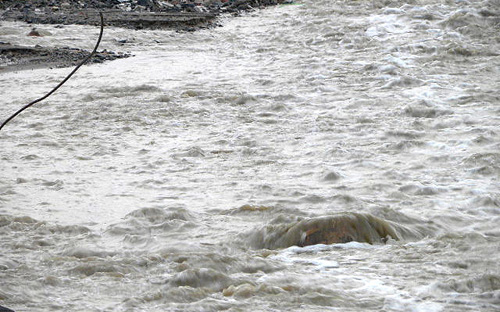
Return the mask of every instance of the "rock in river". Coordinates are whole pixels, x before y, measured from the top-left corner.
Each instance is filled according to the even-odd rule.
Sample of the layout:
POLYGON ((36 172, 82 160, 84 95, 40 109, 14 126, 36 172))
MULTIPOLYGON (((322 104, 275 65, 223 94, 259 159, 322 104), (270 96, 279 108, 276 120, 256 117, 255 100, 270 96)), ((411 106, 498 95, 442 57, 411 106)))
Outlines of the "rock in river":
POLYGON ((252 234, 251 241, 254 246, 258 248, 266 248, 270 249, 285 248, 292 246, 305 246, 317 244, 328 244, 345 243, 353 241, 362 242, 371 244, 384 243, 390 238, 397 240, 404 239, 415 239, 423 236, 419 232, 393 222, 383 220, 370 214, 352 213, 343 213, 343 214, 321 217, 304 219, 295 223, 281 224, 270 224, 252 234))

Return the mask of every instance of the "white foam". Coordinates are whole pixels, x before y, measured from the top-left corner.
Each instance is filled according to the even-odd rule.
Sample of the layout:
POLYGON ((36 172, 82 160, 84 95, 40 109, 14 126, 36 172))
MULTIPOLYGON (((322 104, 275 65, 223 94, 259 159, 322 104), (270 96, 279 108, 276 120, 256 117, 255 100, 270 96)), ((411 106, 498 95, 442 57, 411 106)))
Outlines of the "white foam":
POLYGON ((385 297, 384 303, 383 310, 388 311, 414 312, 439 312, 444 310, 445 306, 446 305, 435 302, 422 302, 418 299, 410 298, 398 294, 394 295, 385 297))

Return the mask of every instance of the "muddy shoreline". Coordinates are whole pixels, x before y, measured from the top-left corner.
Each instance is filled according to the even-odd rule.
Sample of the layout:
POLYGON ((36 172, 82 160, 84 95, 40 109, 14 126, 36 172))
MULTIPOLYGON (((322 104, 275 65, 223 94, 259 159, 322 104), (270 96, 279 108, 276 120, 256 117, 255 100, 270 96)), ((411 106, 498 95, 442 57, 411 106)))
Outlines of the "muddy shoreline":
MULTIPOLYGON (((90 54, 90 52, 82 49, 72 48, 67 47, 63 48, 50 48, 38 46, 33 47, 13 45, 0 42, 0 73, 10 71, 15 71, 42 68, 60 68, 64 67, 75 66, 90 54)), ((89 64, 114 60, 131 56, 131 54, 103 50, 97 53, 89 60, 89 64)))
MULTIPOLYGON (((29 36, 44 36, 36 31, 36 24, 47 24, 66 25, 75 24, 100 26, 99 12, 103 13, 105 26, 110 26, 134 29, 172 29, 178 31, 193 31, 220 26, 216 19, 222 14, 230 14, 237 15, 241 12, 276 4, 283 2, 275 0, 234 0, 221 2, 217 0, 196 1, 121 0, 97 0, 87 1, 65 0, 36 0, 28 2, 15 0, 2 0, 0 4, 0 21, 22 21, 34 26, 29 36)), ((62 48, 56 48, 36 46, 20 46, 0 41, 0 73, 5 72, 41 68, 56 68, 74 66, 91 52, 70 47, 62 48)), ((131 56, 131 54, 101 50, 91 59, 89 63, 99 63, 131 56)))

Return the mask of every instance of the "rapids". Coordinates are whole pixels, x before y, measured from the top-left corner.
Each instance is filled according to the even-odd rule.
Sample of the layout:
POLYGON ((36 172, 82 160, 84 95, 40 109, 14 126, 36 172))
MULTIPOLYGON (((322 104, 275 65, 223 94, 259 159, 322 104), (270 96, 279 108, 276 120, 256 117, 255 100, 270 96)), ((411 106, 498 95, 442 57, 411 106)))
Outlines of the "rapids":
MULTIPOLYGON (((101 48, 132 53, 134 57, 84 67, 55 94, 20 115, 0 131, 0 305, 19 311, 498 311, 500 307, 500 1, 368 0, 349 1, 301 0, 294 5, 281 5, 221 20, 223 27, 186 33, 163 30, 131 30, 106 27, 101 48), (339 218, 368 220, 369 239, 352 237, 335 244, 316 238, 308 225, 328 224, 339 218)), ((53 88, 71 69, 63 68, 0 73, 0 119, 53 88)), ((99 30, 89 26, 36 25, 48 35, 36 38, 26 36, 33 25, 0 21, 0 41, 26 45, 92 48, 99 30)))

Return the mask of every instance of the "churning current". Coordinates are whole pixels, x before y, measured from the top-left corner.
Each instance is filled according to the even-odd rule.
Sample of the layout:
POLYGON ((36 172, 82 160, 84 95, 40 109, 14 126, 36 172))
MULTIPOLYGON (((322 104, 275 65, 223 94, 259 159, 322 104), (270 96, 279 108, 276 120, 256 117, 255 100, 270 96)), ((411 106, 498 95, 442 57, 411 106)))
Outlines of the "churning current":
MULTIPOLYGON (((350 1, 302 0, 294 5, 276 6, 222 21, 223 27, 189 33, 160 30, 105 29, 102 48, 133 53, 134 57, 84 67, 55 94, 20 115, 0 131, 0 305, 19 311, 500 311, 500 1, 468 1, 434 0, 350 1), (351 231, 356 233, 335 243, 317 238, 323 227, 352 222, 351 231), (381 237, 370 237, 356 222, 371 225, 381 237)), ((46 93, 72 69, 66 68, 10 72, 0 75, 0 117, 2 121, 22 106, 46 93)), ((92 49, 99 31, 98 27, 37 25, 48 36, 36 38, 25 36, 33 26, 16 22, 1 22, 1 41, 20 44, 92 49)))

